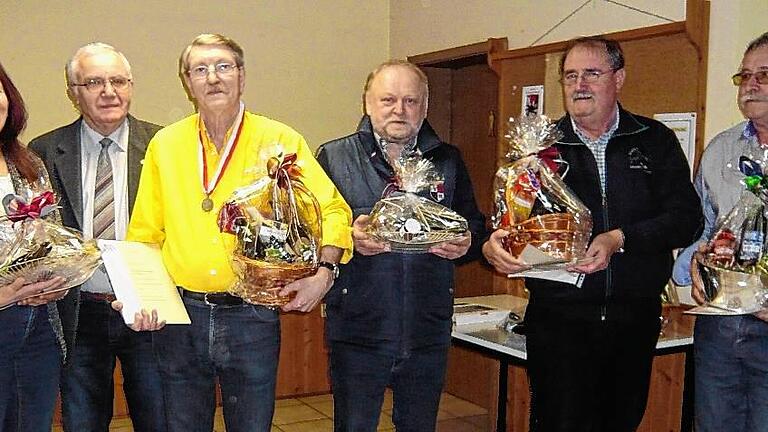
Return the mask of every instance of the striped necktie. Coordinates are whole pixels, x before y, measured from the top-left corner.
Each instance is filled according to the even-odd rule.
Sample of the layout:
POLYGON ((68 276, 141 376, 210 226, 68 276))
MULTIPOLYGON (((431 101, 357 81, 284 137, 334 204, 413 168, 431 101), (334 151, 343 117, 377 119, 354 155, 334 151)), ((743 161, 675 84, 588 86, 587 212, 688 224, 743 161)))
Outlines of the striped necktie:
POLYGON ((102 148, 99 154, 97 165, 94 200, 93 217, 93 238, 110 239, 115 239, 115 222, 114 199, 113 181, 112 168, 108 151, 109 147, 113 142, 110 138, 105 138, 100 141, 102 148))

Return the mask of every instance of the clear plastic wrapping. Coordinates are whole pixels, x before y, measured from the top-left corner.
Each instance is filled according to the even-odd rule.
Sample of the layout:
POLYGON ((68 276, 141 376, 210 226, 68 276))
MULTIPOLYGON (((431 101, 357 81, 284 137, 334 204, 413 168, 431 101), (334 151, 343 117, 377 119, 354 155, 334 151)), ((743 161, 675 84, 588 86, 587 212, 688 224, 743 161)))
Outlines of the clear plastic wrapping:
POLYGON ((250 303, 274 307, 285 305, 291 299, 277 295, 282 287, 294 281, 314 274, 317 268, 322 235, 320 206, 314 196, 301 182, 301 170, 296 164, 296 154, 289 154, 268 159, 267 174, 249 185, 237 189, 221 209, 218 222, 221 231, 236 238, 236 244, 231 264, 238 280, 228 291, 250 303))
POLYGON ((557 152, 552 146, 562 134, 546 116, 522 116, 517 119, 511 118, 509 122, 509 131, 506 137, 509 142, 508 163, 502 166, 496 173, 494 180, 494 201, 496 210, 492 219, 494 228, 507 230, 511 233, 504 240, 505 249, 518 258, 526 247, 531 246, 550 258, 544 261, 549 268, 558 263, 573 263, 582 258, 589 242, 592 229, 591 213, 556 173, 559 162, 557 152))
POLYGON ((370 214, 370 222, 366 231, 380 241, 389 243, 391 251, 405 253, 424 253, 436 244, 461 238, 468 230, 468 224, 465 218, 454 211, 436 202, 416 194, 421 191, 428 190, 437 194, 442 193, 443 181, 430 161, 421 157, 417 152, 394 163, 394 168, 396 175, 395 181, 385 192, 385 197, 376 204, 370 214))

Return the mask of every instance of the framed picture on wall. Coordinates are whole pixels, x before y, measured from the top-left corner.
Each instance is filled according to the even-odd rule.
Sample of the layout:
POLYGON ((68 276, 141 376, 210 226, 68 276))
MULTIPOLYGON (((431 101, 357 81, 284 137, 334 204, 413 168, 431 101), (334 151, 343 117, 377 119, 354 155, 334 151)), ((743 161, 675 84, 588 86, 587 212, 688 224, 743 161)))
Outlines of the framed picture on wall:
POLYGON ((544 110, 544 85, 537 85, 535 86, 524 86, 522 90, 522 102, 521 111, 527 115, 534 115, 538 116, 543 114, 544 110))

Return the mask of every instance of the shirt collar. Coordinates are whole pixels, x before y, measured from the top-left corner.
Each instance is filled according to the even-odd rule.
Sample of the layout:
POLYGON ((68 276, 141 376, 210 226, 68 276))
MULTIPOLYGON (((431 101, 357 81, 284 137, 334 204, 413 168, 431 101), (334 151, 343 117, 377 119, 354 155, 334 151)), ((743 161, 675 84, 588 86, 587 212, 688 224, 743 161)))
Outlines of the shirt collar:
POLYGON ((742 133, 742 137, 748 140, 750 140, 757 137, 757 132, 755 127, 752 121, 750 119, 746 124, 742 133))
POLYGON ((618 128, 619 124, 619 107, 617 103, 614 111, 613 122, 610 128, 598 138, 594 140, 590 139, 582 130, 575 121, 573 117, 570 117, 572 127, 577 136, 585 143, 598 143, 603 142, 607 144, 607 142, 611 136, 615 133, 618 128))
MULTIPOLYGON (((386 151, 385 146, 386 140, 374 131, 373 134, 378 147, 381 152, 386 155, 386 151)), ((408 154, 417 148, 418 138, 418 134, 411 143, 411 144, 403 148, 402 154, 408 154)))
POLYGON ((111 134, 106 137, 96 131, 84 120, 81 123, 84 134, 87 139, 85 144, 95 151, 101 151, 101 146, 100 141, 104 138, 109 138, 115 143, 120 151, 127 151, 127 145, 128 119, 126 118, 111 134))

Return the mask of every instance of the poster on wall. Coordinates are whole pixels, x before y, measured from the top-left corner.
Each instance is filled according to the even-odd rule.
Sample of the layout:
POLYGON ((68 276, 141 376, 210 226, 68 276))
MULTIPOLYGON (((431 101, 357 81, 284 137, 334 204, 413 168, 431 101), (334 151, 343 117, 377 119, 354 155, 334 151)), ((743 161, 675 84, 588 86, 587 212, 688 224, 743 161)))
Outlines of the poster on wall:
POLYGON ((674 131, 690 166, 692 178, 693 176, 693 169, 695 154, 696 112, 688 112, 686 113, 662 113, 654 115, 654 119, 658 120, 674 131))
POLYGON ((522 102, 521 111, 527 115, 534 115, 538 116, 543 114, 544 110, 544 85, 537 85, 535 86, 524 86, 522 89, 522 102))

